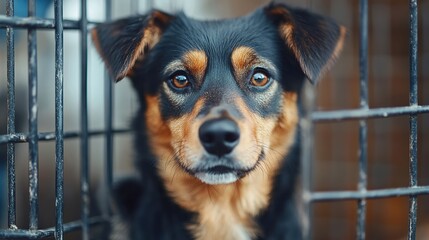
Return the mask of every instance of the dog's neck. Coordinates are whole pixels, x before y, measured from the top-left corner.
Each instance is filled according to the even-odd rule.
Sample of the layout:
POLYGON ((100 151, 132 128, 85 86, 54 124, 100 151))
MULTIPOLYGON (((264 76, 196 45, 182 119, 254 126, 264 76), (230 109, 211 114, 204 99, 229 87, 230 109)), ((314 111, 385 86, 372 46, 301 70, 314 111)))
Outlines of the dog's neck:
POLYGON ((253 239, 257 234, 258 229, 253 221, 254 217, 263 209, 268 205, 272 184, 273 174, 262 170, 252 172, 244 178, 232 184, 220 185, 208 185, 193 177, 185 173, 176 173, 173 179, 165 179, 166 186, 167 190, 171 196, 181 207, 197 214, 197 220, 188 227, 197 239, 253 239))

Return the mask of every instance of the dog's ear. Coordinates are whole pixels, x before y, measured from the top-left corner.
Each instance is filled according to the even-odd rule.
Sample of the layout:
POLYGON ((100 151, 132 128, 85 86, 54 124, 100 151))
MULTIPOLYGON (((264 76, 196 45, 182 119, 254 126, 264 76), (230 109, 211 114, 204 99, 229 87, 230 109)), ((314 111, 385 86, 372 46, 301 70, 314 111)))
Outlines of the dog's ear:
POLYGON ((306 77, 314 84, 318 79, 333 63, 342 49, 346 34, 346 27, 340 26, 330 19, 307 11, 302 9, 297 9, 278 3, 267 6, 264 10, 265 14, 278 26, 279 33, 282 39, 294 55, 306 77))
POLYGON ((147 52, 157 44, 160 39, 162 34, 168 26, 174 16, 160 11, 154 11, 147 15, 132 17, 118 20, 108 23, 103 23, 96 26, 92 31, 92 39, 97 50, 103 59, 110 72, 117 82, 129 74, 137 60, 142 59, 147 52))

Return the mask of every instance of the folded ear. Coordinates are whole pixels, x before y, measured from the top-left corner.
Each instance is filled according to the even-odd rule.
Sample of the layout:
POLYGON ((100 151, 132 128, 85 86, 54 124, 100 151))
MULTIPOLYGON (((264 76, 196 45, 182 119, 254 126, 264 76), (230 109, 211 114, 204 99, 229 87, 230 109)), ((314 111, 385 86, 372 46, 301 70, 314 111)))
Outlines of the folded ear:
POLYGON ((298 9, 292 8, 283 4, 271 4, 264 9, 265 13, 278 27, 280 36, 295 56, 303 72, 309 80, 315 83, 322 74, 332 65, 342 49, 346 33, 346 28, 337 24, 331 19, 315 14, 302 9, 298 9))
POLYGON ((166 13, 159 11, 154 11, 147 15, 131 17, 107 23, 103 23, 96 26, 91 32, 93 41, 99 54, 100 54, 110 72, 117 82, 129 74, 137 60, 143 59, 145 54, 158 43, 164 31, 168 26, 173 17, 166 13))

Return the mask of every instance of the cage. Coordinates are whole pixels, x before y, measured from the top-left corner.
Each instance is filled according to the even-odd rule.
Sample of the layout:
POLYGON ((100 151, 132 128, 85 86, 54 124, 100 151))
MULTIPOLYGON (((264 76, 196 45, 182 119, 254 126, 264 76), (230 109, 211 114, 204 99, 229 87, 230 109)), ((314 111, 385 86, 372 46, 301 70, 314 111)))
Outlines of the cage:
MULTIPOLYGON (((97 239, 104 231, 112 214, 108 199, 115 177, 128 173, 132 167, 131 143, 128 122, 135 108, 135 98, 126 82, 114 87, 101 65, 88 38, 88 31, 95 24, 128 15, 142 13, 154 7, 173 12, 180 10, 197 18, 221 18, 242 15, 270 1, 261 0, 243 1, 150 0, 142 1, 96 0, 92 1, 6 0, 0 3, 0 172, 0 239, 97 239)), ((429 226, 429 174, 429 148, 425 148, 429 135, 429 96, 428 92, 429 63, 429 3, 425 1, 365 0, 291 0, 286 2, 331 16, 348 28, 348 39, 343 53, 334 69, 316 86, 307 86, 304 91, 306 111, 302 120, 303 148, 301 181, 308 225, 306 229, 306 239, 426 239, 429 226)))

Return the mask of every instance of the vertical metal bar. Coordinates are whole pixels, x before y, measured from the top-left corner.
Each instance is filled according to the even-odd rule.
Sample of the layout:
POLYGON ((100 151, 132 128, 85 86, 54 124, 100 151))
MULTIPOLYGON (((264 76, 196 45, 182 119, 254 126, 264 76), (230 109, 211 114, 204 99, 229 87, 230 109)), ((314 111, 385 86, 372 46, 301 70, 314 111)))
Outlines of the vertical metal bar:
POLYGON ((147 7, 148 11, 149 10, 153 9, 154 5, 154 0, 148 0, 146 1, 147 5, 146 3, 147 7))
MULTIPOLYGON (((30 203, 29 224, 30 229, 34 230, 38 228, 38 160, 38 123, 37 125, 38 111, 37 101, 38 95, 37 60, 37 42, 36 29, 29 28, 28 33, 28 61, 29 76, 28 80, 29 86, 29 157, 30 155, 29 164, 29 199, 30 203)), ((32 17, 36 16, 36 4, 35 0, 28 0, 28 16, 32 17)))
MULTIPOLYGON (((417 75, 418 31, 418 6, 417 0, 409 0, 410 20, 410 91, 409 102, 411 106, 418 106, 418 80, 417 75)), ((417 180, 417 133, 418 129, 417 122, 417 114, 410 114, 410 136, 409 145, 410 165, 409 169, 410 173, 410 186, 415 187, 418 185, 417 180)), ((416 239, 417 208, 417 196, 410 196, 409 217, 409 222, 408 239, 416 239)))
POLYGON ((140 7, 139 3, 141 2, 137 1, 132 1, 130 2, 131 12, 133 14, 138 14, 139 12, 140 7))
POLYGON ((64 138, 63 117, 64 116, 63 109, 63 11, 63 4, 62 0, 54 0, 55 32, 55 125, 56 147, 55 153, 56 161, 56 199, 55 203, 56 211, 55 239, 63 240, 63 224, 64 188, 64 143, 63 136, 64 138))
POLYGON ((89 191, 90 187, 89 182, 89 157, 88 150, 89 152, 88 118, 88 110, 87 87, 87 57, 88 53, 87 48, 88 35, 87 22, 87 0, 81 0, 81 18, 80 22, 81 38, 81 208, 82 230, 82 240, 90 240, 89 229, 90 201, 90 196, 89 191))
MULTIPOLYGON (((368 0, 360 0, 360 40, 359 57, 360 79, 360 107, 363 109, 368 109, 368 0)), ((359 125, 359 143, 360 147, 359 152, 359 177, 358 190, 363 192, 367 190, 367 125, 366 120, 360 120, 359 125)), ((364 240, 365 238, 366 203, 366 199, 358 199, 357 224, 357 233, 356 238, 359 240, 364 240)))
MULTIPOLYGON (((311 119, 311 114, 314 110, 315 98, 314 90, 307 84, 305 84, 303 90, 303 97, 304 101, 303 103, 304 109, 300 123, 301 146, 301 159, 300 159, 302 166, 301 183, 302 181, 302 199, 304 204, 303 208, 304 215, 302 230, 302 235, 304 240, 312 239, 312 221, 311 223, 312 215, 311 195, 312 175, 313 147, 314 131, 313 127, 313 123, 311 119)), ((306 3, 308 8, 311 9, 313 5, 312 0, 307 0, 306 3)))
MULTIPOLYGON (((105 113, 106 141, 105 145, 106 163, 105 173, 106 175, 105 179, 106 181, 107 197, 109 197, 111 193, 113 180, 113 110, 114 112, 113 105, 113 99, 114 95, 113 86, 113 82, 111 78, 108 73, 105 74, 106 78, 105 85, 106 86, 105 93, 105 113)), ((106 21, 110 21, 112 12, 112 0, 106 0, 106 7, 105 11, 106 17, 106 21)), ((107 205, 107 215, 110 216, 111 212, 110 205, 107 205)))
MULTIPOLYGON (((15 65, 14 34, 14 30, 10 27, 6 27, 7 43, 7 80, 8 84, 7 87, 8 94, 7 107, 8 111, 7 128, 7 134, 15 134, 15 65)), ((16 193, 15 170, 15 147, 14 143, 7 143, 8 181, 8 225, 10 229, 16 229, 16 193)), ((8 0, 6 7, 6 15, 10 17, 10 16, 14 16, 14 0, 8 0)))
POLYGON ((311 114, 314 109, 314 104, 315 98, 314 91, 311 86, 306 85, 303 90, 303 95, 304 103, 303 101, 304 110, 300 121, 301 139, 301 149, 302 175, 302 181, 304 208, 304 215, 305 219, 303 219, 304 226, 303 227, 303 239, 312 239, 311 222, 312 217, 311 198, 312 172, 313 150, 313 144, 314 134, 313 123, 311 119, 311 114))

